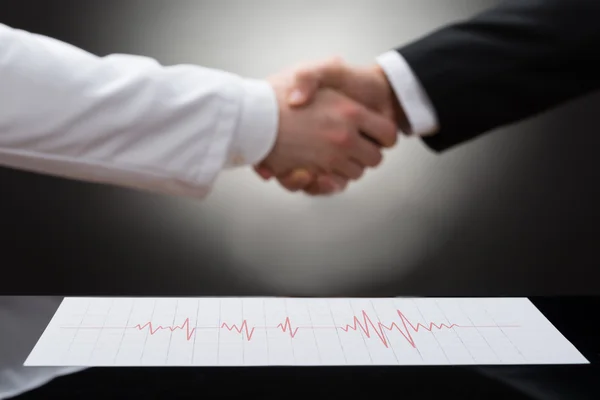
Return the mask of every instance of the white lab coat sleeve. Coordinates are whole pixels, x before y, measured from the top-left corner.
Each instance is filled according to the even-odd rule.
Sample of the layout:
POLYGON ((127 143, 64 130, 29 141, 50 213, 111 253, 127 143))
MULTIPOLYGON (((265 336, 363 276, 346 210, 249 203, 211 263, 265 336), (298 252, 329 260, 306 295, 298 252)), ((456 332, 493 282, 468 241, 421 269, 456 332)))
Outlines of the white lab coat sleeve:
POLYGON ((275 142, 278 124, 278 106, 273 88, 265 81, 249 79, 218 70, 191 65, 162 66, 152 58, 117 54, 100 57, 58 40, 16 29, 0 24, 0 166, 80 180, 128 187, 174 195, 201 198, 207 194, 218 175, 225 168, 256 164, 266 157, 275 142))

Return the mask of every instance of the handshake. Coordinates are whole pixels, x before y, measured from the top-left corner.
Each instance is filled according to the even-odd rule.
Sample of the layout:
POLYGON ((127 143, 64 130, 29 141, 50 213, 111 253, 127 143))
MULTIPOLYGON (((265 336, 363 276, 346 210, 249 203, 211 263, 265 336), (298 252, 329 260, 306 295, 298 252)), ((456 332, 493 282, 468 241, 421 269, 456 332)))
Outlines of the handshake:
POLYGON ((338 58, 309 64, 276 74, 267 79, 274 89, 279 107, 279 126, 276 141, 270 153, 254 170, 265 180, 275 177, 283 187, 292 192, 302 191, 310 195, 326 195, 336 193, 345 189, 349 181, 359 179, 367 167, 376 167, 382 160, 382 150, 396 145, 399 127, 406 126, 406 120, 384 72, 379 66, 353 67, 338 58))

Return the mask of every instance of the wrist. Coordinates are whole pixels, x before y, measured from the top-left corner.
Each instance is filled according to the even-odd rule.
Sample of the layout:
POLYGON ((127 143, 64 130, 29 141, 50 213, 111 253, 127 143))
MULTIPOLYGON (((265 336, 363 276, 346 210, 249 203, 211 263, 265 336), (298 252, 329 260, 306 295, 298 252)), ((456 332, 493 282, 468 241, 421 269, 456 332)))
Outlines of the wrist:
POLYGON ((384 102, 385 105, 382 110, 384 114, 395 122, 399 130, 403 132, 408 132, 410 129, 410 124, 406 114, 398 98, 395 93, 391 82, 390 81, 386 72, 379 64, 375 63, 371 68, 374 74, 376 74, 383 87, 385 87, 386 98, 384 102))
POLYGON ((394 50, 385 53, 376 58, 376 62, 384 72, 398 105, 395 109, 396 117, 399 125, 404 133, 410 136, 425 136, 433 134, 438 130, 438 122, 435 108, 431 102, 424 88, 421 84, 417 76, 406 61, 399 52, 394 50))
POLYGON ((411 127, 406 114, 401 104, 398 100, 393 91, 391 91, 390 100, 391 107, 392 111, 393 119, 397 126, 400 131, 405 132, 409 132, 411 129, 411 127))

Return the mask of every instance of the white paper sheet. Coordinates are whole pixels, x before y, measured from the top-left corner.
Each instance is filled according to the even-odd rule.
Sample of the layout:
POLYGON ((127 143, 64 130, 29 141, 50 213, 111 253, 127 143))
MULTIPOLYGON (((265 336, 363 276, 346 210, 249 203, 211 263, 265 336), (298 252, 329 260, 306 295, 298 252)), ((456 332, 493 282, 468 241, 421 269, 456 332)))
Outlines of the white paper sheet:
POLYGON ((306 298, 65 298, 25 363, 27 366, 183 366, 346 365, 470 365, 517 364, 588 364, 587 360, 543 315, 527 298, 340 298, 332 299, 306 298))

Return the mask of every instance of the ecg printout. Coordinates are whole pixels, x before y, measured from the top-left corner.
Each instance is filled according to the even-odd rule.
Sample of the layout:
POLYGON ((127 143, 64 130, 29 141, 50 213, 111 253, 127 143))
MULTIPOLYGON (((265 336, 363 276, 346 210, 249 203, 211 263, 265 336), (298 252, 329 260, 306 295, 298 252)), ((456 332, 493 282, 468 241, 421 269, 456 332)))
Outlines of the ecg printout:
POLYGON ((185 366, 400 365, 583 364, 590 363, 543 315, 527 298, 269 298, 65 298, 26 361, 25 366, 185 366))

